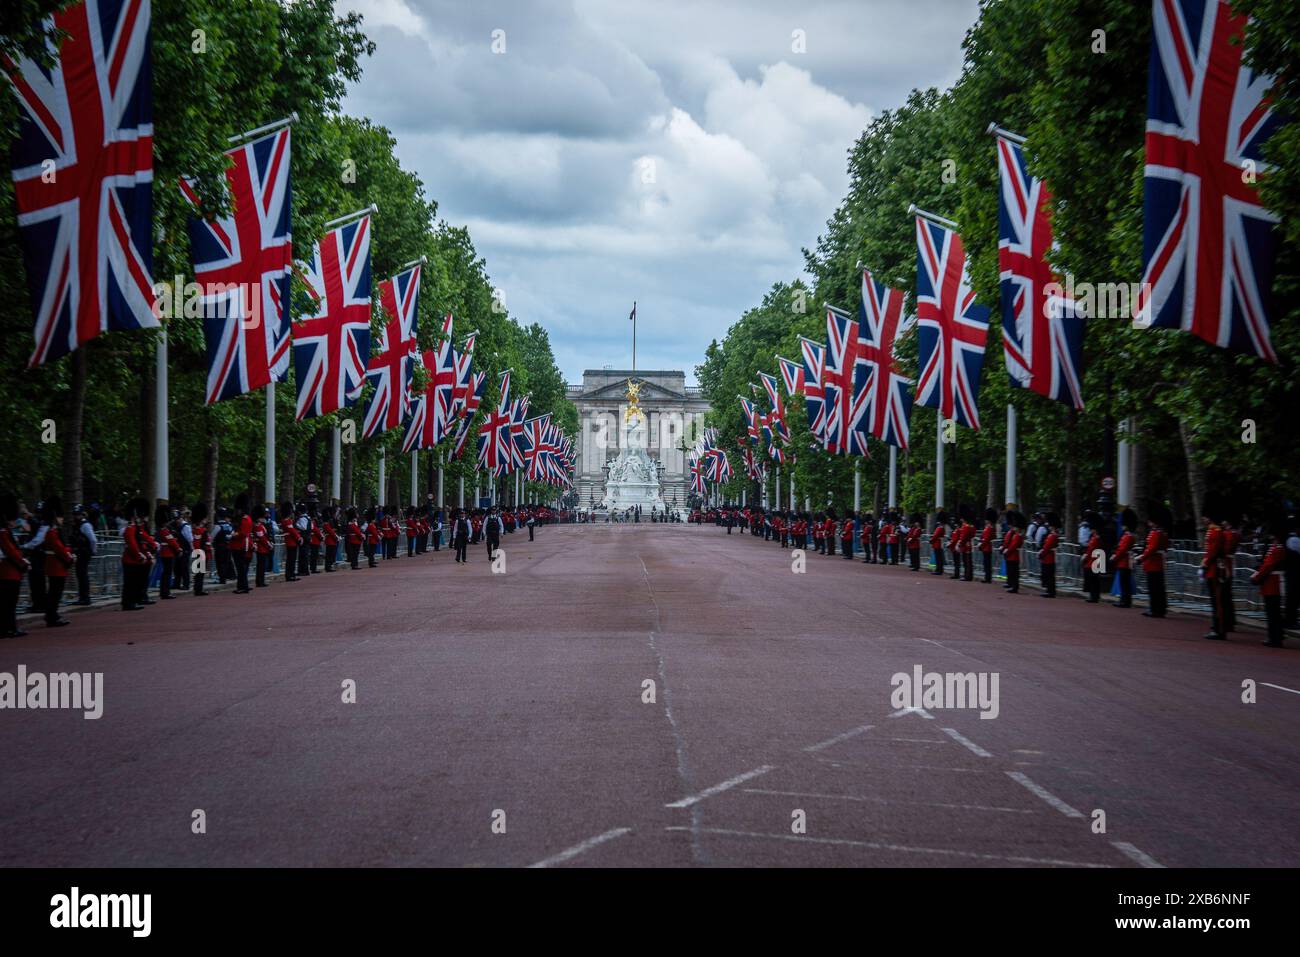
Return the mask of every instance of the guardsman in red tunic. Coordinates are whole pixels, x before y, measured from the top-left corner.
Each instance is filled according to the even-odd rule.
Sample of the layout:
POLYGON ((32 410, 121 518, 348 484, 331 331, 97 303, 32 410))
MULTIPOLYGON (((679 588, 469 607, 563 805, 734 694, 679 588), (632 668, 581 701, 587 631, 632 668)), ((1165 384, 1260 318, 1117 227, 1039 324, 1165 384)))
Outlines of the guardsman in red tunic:
POLYGON ((298 580, 299 556, 299 551, 303 543, 302 536, 296 525, 293 504, 288 501, 281 503, 279 524, 285 549, 285 564, 284 581, 293 582, 298 580))
POLYGON ((369 509, 365 516, 365 552, 369 567, 376 567, 376 555, 382 539, 381 529, 374 509, 369 509))
POLYGON ((833 557, 836 553, 836 538, 837 522, 833 511, 827 510, 827 516, 823 523, 823 535, 826 545, 826 554, 833 557))
POLYGON ((1025 540, 1023 532, 1024 518, 1017 512, 1012 512, 1007 516, 1011 523, 1004 541, 1003 556, 1007 570, 1007 582, 1006 589, 1011 593, 1018 593, 1019 589, 1020 561, 1020 552, 1025 540))
POLYGON ((335 524, 337 520, 337 509, 333 506, 328 506, 325 511, 320 525, 324 562, 324 570, 330 573, 334 571, 334 564, 336 559, 339 537, 335 524))
POLYGON ((1101 586, 1107 571, 1105 550, 1102 546, 1102 539, 1100 533, 1101 517, 1095 512, 1091 511, 1085 514, 1085 521, 1089 527, 1090 533, 1081 557, 1084 583, 1088 596, 1087 603, 1099 603, 1101 586))
POLYGON ((880 530, 880 537, 884 547, 884 551, 881 556, 881 562, 896 565, 898 561, 898 538, 896 528, 896 517, 891 513, 887 513, 880 530))
POLYGON ((1285 546, 1286 533, 1284 525, 1277 524, 1271 529, 1272 541, 1262 561, 1250 580, 1259 588, 1264 605, 1267 624, 1267 639, 1262 643, 1270 647, 1282 647, 1284 639, 1284 630, 1282 600, 1282 584, 1283 570, 1286 559, 1285 546))
POLYGON ((1223 552, 1223 575, 1220 581, 1221 598, 1223 606, 1224 632, 1229 633, 1235 631, 1235 608, 1233 594, 1235 563, 1235 555, 1239 547, 1241 536, 1235 521, 1226 518, 1221 522, 1224 537, 1223 552))
POLYGON ((46 502, 43 517, 47 531, 41 547, 43 553, 44 571, 47 581, 44 615, 47 627, 61 627, 70 623, 59 615, 59 605, 66 583, 68 571, 74 562, 74 555, 62 540, 60 531, 64 518, 61 501, 55 497, 46 502))
MULTIPOLYGON (((148 525, 148 503, 141 499, 142 505, 139 530, 141 542, 151 557, 151 565, 155 565, 160 555, 160 545, 150 533, 148 525)), ((149 575, 147 571, 143 579, 142 602, 145 606, 154 604, 156 600, 148 598, 149 575)))
POLYGON ((22 637, 27 633, 19 628, 16 619, 18 597, 22 581, 30 566, 18 545, 13 530, 13 524, 18 518, 18 506, 16 498, 12 493, 3 493, 0 497, 0 637, 22 637))
POLYGON ((985 514, 985 521, 980 532, 978 549, 981 553, 983 566, 983 583, 992 583, 992 561, 993 541, 997 517, 996 509, 988 508, 985 514))
POLYGON ((416 553, 416 546, 419 535, 419 531, 418 520, 416 516, 414 507, 408 507, 405 514, 405 526, 407 557, 414 557, 416 553))
POLYGON ((864 556, 863 562, 869 564, 875 562, 875 549, 873 549, 871 541, 876 518, 870 513, 864 513, 860 519, 859 544, 864 556))
POLYGON ((1203 636, 1212 640, 1226 640, 1226 631, 1221 583, 1224 573, 1224 555, 1225 543, 1223 531, 1217 520, 1217 511, 1214 505, 1208 504, 1202 509, 1206 514, 1202 516, 1206 531, 1203 558, 1198 575, 1205 581, 1209 593, 1211 605, 1211 630, 1203 636))
POLYGON ((1168 548, 1168 537, 1162 526, 1166 523, 1164 508, 1149 509, 1148 532, 1143 550, 1136 560, 1144 571, 1149 599, 1149 607, 1144 616, 1156 618, 1164 618, 1167 611, 1167 596, 1165 582, 1165 554, 1168 548))
POLYGON ((840 533, 841 545, 841 552, 844 559, 852 560, 854 531, 854 521, 855 515, 853 511, 849 511, 846 515, 842 525, 840 533))
POLYGON ((268 519, 266 507, 260 504, 253 509, 251 539, 256 562, 255 587, 261 588, 268 587, 266 576, 269 570, 274 547, 270 532, 267 526, 268 519))
POLYGON ((1127 608, 1132 607, 1133 584, 1131 562, 1132 564, 1132 552, 1137 542, 1133 533, 1136 526, 1136 515, 1129 509, 1125 509, 1122 516, 1123 532, 1111 557, 1117 571, 1121 596, 1114 607, 1127 608))
POLYGON ((324 537, 320 519, 315 513, 314 508, 308 515, 309 526, 308 531, 309 565, 312 575, 317 573, 321 556, 321 552, 324 542, 324 537))
POLYGON ((207 523, 208 509, 206 503, 200 502, 195 504, 191 510, 192 530, 192 548, 194 554, 202 554, 203 558, 202 571, 192 573, 193 593, 196 596, 206 596, 205 583, 208 570, 213 564, 213 550, 211 542, 211 533, 207 523))
POLYGON ((947 517, 945 513, 939 512, 936 516, 936 522, 930 537, 930 545, 935 565, 935 569, 932 574, 940 576, 944 575, 944 541, 947 531, 946 527, 947 517))
POLYGON ((816 553, 824 553, 825 549, 823 531, 823 524, 819 515, 813 517, 812 522, 813 536, 816 553))
POLYGON ((251 591, 248 580, 248 571, 253 552, 253 526, 249 506, 249 496, 245 493, 241 493, 236 497, 232 524, 232 532, 229 543, 229 551, 236 568, 236 594, 247 594, 251 591))
POLYGON ((970 520, 970 514, 968 510, 963 513, 960 529, 960 538, 958 544, 962 568, 962 580, 972 582, 974 570, 973 558, 975 529, 970 520))
POLYGON ((920 558, 922 531, 921 518, 920 514, 913 514, 910 520, 906 538, 911 570, 920 571, 920 558))
POLYGON ((400 529, 394 514, 385 511, 384 520, 381 526, 384 546, 384 554, 386 559, 397 559, 397 544, 400 533, 400 529))
POLYGON ((1048 528, 1039 550, 1040 576, 1043 587, 1042 597, 1056 598, 1056 554, 1059 541, 1060 520, 1058 515, 1053 512, 1045 516, 1048 528))
POLYGON ((122 609, 128 611, 139 610, 145 604, 147 580, 153 557, 148 544, 149 539, 143 528, 143 517, 148 511, 148 503, 141 499, 132 500, 128 508, 129 522, 124 531, 124 544, 121 558, 123 581, 121 600, 122 609))
POLYGON ((351 569, 357 569, 359 564, 359 556, 365 540, 364 536, 357 518, 357 513, 355 508, 350 507, 346 512, 347 521, 345 541, 345 552, 351 569))

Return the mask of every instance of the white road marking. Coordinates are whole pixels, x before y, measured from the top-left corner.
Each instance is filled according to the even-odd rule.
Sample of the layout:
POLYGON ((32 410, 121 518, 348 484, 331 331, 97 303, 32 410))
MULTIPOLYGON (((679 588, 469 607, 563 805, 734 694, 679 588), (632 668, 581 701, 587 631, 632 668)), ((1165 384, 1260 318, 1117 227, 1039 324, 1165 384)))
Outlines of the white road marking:
POLYGON ((1260 682, 1262 685, 1295 694, 1300 695, 1300 691, 1299 691, 1282 686, 1265 682, 1260 682))
POLYGON ((1028 814, 1037 814, 1035 810, 1003 807, 914 801, 896 801, 884 798, 852 795, 799 792, 751 788, 743 788, 742 792, 779 796, 851 801, 855 802, 905 805, 911 807, 919 806, 955 809, 1028 814))
MULTIPOLYGON (((937 848, 920 847, 844 839, 811 837, 791 834, 754 832, 719 828, 702 828, 703 833, 725 836, 760 838, 808 843, 855 847, 900 852, 996 861, 1001 861, 1098 869, 1109 868, 1109 864, 1104 864, 1013 855, 1001 855, 937 848)), ((668 831, 685 831, 689 828, 669 826, 668 831)))
POLYGON ((774 766, 763 766, 739 775, 721 783, 708 788, 696 794, 665 805, 668 808, 685 808, 761 775, 774 770, 774 766))
POLYGON ((874 725, 864 725, 813 745, 804 748, 804 752, 813 752, 821 750, 856 736, 874 727, 874 725))
POLYGON ((991 757, 991 753, 981 747, 962 735, 953 728, 942 728, 943 731, 956 741, 964 746, 978 756, 986 758, 991 757))
POLYGON ((916 713, 929 720, 933 720, 933 716, 923 708, 917 707, 910 707, 897 710, 889 715, 893 719, 911 713, 916 713))
POLYGON ((1055 808, 1067 817, 1076 818, 1084 818, 1083 813, 1069 805, 1030 779, 1020 771, 1007 771, 1005 773, 1041 799, 1055 808))
POLYGON ((1164 866, 1129 842, 1114 841, 1112 845, 1144 868, 1163 869, 1164 866))
POLYGON ((891 736, 883 739, 888 741, 910 743, 917 743, 937 745, 948 745, 949 741, 934 739, 921 739, 906 737, 891 736))
POLYGON ((529 865, 530 868, 544 868, 565 862, 581 854, 594 847, 611 840, 615 839, 631 832, 631 828, 623 827, 614 829, 588 839, 539 862, 529 865))

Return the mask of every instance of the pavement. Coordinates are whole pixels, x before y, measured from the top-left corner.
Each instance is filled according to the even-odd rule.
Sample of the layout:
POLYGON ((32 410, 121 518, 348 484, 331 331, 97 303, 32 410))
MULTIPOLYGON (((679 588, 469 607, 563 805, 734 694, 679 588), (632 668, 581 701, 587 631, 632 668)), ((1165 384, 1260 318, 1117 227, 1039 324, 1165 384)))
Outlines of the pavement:
POLYGON ((448 550, 236 595, 227 592, 157 604, 139 612, 87 609, 68 627, 0 641, 0 672, 103 672, 103 717, 87 721, 79 710, 0 710, 6 786, 0 790, 0 865, 93 866, 1020 866, 1085 867, 1298 866, 1300 835, 1289 815, 1300 776, 1300 653, 1261 647, 1257 630, 1220 642, 1203 641, 1204 620, 1176 614, 1167 619, 987 586, 807 553, 801 573, 790 550, 708 525, 552 526, 504 537, 505 572, 494 575, 482 545, 459 567, 448 550), (898 703, 893 676, 929 673, 997 676, 996 718, 952 701, 898 703))

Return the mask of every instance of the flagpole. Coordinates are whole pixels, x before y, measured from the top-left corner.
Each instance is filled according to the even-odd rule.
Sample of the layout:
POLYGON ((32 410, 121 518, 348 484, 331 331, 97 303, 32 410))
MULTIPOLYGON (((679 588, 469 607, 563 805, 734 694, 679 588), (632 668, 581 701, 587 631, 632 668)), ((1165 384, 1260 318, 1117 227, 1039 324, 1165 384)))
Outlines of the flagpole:
POLYGON ((377 497, 379 506, 382 508, 385 504, 384 500, 386 487, 386 449, 381 446, 378 467, 378 493, 377 497))
POLYGON ((860 464, 861 460, 855 457, 854 468, 854 508, 855 512, 861 509, 861 471, 860 464))
POLYGON ((778 463, 775 472, 775 508, 778 513, 781 509, 781 479, 780 481, 781 471, 778 463))
POLYGON ((944 444, 943 440, 944 418, 941 410, 937 410, 936 446, 935 498, 935 511, 937 512, 943 509, 944 484, 944 444))
POLYGON ((341 499, 341 427, 336 424, 333 429, 331 439, 331 457, 332 461, 331 474, 331 499, 336 502, 341 499))
POLYGON ((275 382, 273 378, 266 386, 265 433, 264 500, 269 501, 275 498, 275 485, 276 469, 275 465, 276 433, 275 404, 275 382))
POLYGON ((438 509, 445 509, 444 494, 444 464, 440 459, 437 472, 437 496, 436 500, 438 509))
POLYGON ((464 509, 465 505, 465 482, 463 474, 458 477, 458 509, 464 509))
POLYGON ((166 326, 160 324, 156 348, 155 393, 156 412, 155 455, 155 475, 156 497, 170 502, 168 396, 168 343, 166 326))
POLYGON ((339 217, 324 224, 324 229, 328 230, 368 215, 377 213, 378 209, 377 204, 372 203, 370 206, 354 212, 339 217))
POLYGON ((929 221, 953 230, 959 229, 958 224, 954 221, 922 209, 911 203, 908 208, 909 214, 913 214, 929 221))
POLYGON ((299 118, 298 112, 294 111, 286 118, 266 124, 251 130, 228 137, 228 142, 232 144, 266 134, 297 122, 299 118))
POLYGON ((410 504, 414 506, 418 505, 418 449, 412 449, 411 456, 410 487, 410 504))
POLYGON ((1008 402, 1007 409, 1006 444, 1006 468, 1004 493, 1005 505, 1009 508, 1017 504, 1018 500, 1017 448, 1018 444, 1018 418, 1015 406, 1008 402))
POLYGON ((636 329, 637 325, 636 304, 634 300, 634 307, 632 313, 633 328, 632 347, 632 372, 635 373, 636 369, 636 329))
POLYGON ((889 454, 888 505, 890 509, 894 509, 897 505, 897 447, 893 445, 889 445, 889 454))

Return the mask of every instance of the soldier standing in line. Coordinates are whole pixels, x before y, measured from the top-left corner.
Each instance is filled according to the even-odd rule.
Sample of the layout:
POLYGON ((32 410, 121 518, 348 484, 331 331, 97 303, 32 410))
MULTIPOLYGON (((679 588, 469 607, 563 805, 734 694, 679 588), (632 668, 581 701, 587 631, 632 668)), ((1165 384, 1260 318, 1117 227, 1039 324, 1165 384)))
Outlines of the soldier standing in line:
POLYGON ((1055 512, 1047 513, 1045 520, 1047 529, 1038 553, 1040 564, 1040 575, 1043 588, 1042 597, 1056 598, 1056 553, 1059 541, 1060 518, 1055 512))
POLYGON ((1205 527, 1204 553, 1198 575, 1205 584, 1209 593, 1211 608, 1211 629, 1202 637, 1212 640, 1226 640, 1226 633, 1221 582, 1224 572, 1224 537, 1222 528, 1218 522, 1219 514, 1218 505, 1208 499, 1203 508, 1202 521, 1205 527))
POLYGON ((284 581, 293 582, 298 580, 298 572, 300 565, 299 558, 302 542, 301 534, 297 526, 292 503, 287 501, 281 504, 280 509, 281 518, 280 524, 285 551, 285 558, 284 581))
POLYGON ((310 538, 311 522, 307 514, 307 509, 305 503, 297 503, 294 512, 294 527, 298 533, 298 559, 296 577, 305 577, 312 573, 310 554, 310 538))
POLYGON ((941 511, 936 514, 936 522, 930 537, 930 545, 935 566, 933 574, 939 576, 944 576, 944 541, 946 534, 947 515, 941 511))
POLYGON ((140 610, 147 602, 147 583, 150 568, 153 562, 153 556, 149 546, 150 539, 144 529, 144 518, 148 511, 148 503, 142 499, 133 499, 127 507, 128 524, 124 530, 124 545, 121 558, 122 566, 122 583, 121 604, 122 610, 129 611, 140 610))
POLYGON ((155 523, 157 530, 159 556, 161 563, 161 573, 159 583, 159 600, 172 600, 171 588, 174 580, 176 559, 181 551, 171 525, 171 511, 166 505, 159 505, 155 512, 155 523))
POLYGON ((253 553, 253 531, 252 518, 249 512, 249 497, 245 492, 236 496, 231 534, 229 540, 229 551, 235 565, 236 594, 247 594, 251 591, 248 580, 250 558, 253 553))
POLYGON ((1008 516, 1010 524, 1003 551, 1003 555, 1007 570, 1007 580, 1006 590, 1014 594, 1019 592, 1020 564, 1020 551, 1025 542, 1025 538, 1022 530, 1024 526, 1024 517, 1017 512, 1011 512, 1008 516))
POLYGON ((364 551, 369 568, 377 567, 376 557, 382 538, 375 508, 370 508, 365 512, 364 541, 364 551))
POLYGON ((324 538, 320 520, 316 510, 316 506, 313 502, 307 513, 308 528, 309 574, 315 574, 319 573, 319 565, 324 538))
POLYGON ((852 561, 856 514, 852 509, 846 512, 840 531, 841 549, 842 558, 852 561))
POLYGON ((982 556, 983 570, 983 583, 992 583, 992 561, 993 541, 997 516, 996 510, 992 508, 987 508, 985 514, 985 520, 980 533, 979 548, 982 556))
POLYGON ((197 502, 190 511, 192 523, 191 528, 193 552, 203 555, 202 570, 192 573, 193 589, 194 595, 199 597, 206 596, 205 583, 207 572, 213 561, 213 551, 211 545, 211 535, 207 524, 208 508, 206 502, 197 502))
POLYGON ((974 567, 974 562, 973 558, 975 529, 971 519, 971 510, 967 505, 962 511, 961 538, 959 544, 959 550, 961 555, 963 570, 963 580, 968 582, 973 581, 974 567))
POLYGON ((1267 637, 1263 644, 1270 647, 1282 647, 1284 639, 1283 614, 1281 589, 1284 564, 1286 560, 1286 530, 1282 524, 1275 521, 1270 523, 1271 543, 1262 561, 1252 576, 1251 582, 1259 587, 1265 610, 1267 625, 1267 637))
POLYGON ((356 570, 359 566, 359 556, 365 540, 362 530, 357 520, 358 516, 355 507, 349 507, 346 514, 347 521, 345 541, 345 551, 348 563, 351 569, 356 570))
POLYGON ((28 569, 28 562, 17 543, 13 527, 18 518, 18 505, 15 495, 6 492, 0 495, 0 637, 22 637, 28 633, 19 628, 16 617, 19 592, 22 580, 28 569))
POLYGON ((1087 603, 1099 603, 1101 586, 1106 567, 1106 552, 1103 547, 1100 528, 1101 520, 1096 512, 1089 511, 1084 518, 1088 531, 1088 537, 1084 545, 1081 559, 1083 566, 1083 584, 1088 596, 1087 603))
POLYGON ((44 615, 46 627, 60 627, 68 625, 69 621, 60 616, 59 607, 66 582, 68 570, 74 563, 73 553, 62 541, 61 528, 64 518, 61 499, 52 498, 47 501, 42 519, 47 528, 42 550, 46 583, 46 604, 44 615))
POLYGON ((826 517, 823 527, 823 535, 826 545, 826 554, 829 556, 835 556, 835 538, 837 522, 835 514, 833 510, 828 508, 826 512, 826 517))
POLYGON ((265 505, 259 504, 253 508, 251 541, 255 555, 255 587, 260 588, 268 587, 266 576, 270 568, 274 545, 268 526, 268 514, 265 505))
POLYGON ((45 596, 46 586, 43 556, 43 543, 48 528, 43 518, 45 511, 44 502, 37 502, 35 515, 27 515, 27 534, 20 547, 26 555, 29 563, 28 574, 28 613, 43 613, 45 608, 45 596))
POLYGON ((324 510, 320 525, 320 534, 322 542, 324 565, 324 571, 331 574, 334 570, 334 564, 336 560, 339 535, 336 527, 337 519, 337 507, 329 504, 324 510))
POLYGON ((914 513, 911 517, 907 531, 906 538, 911 570, 915 572, 920 571, 920 558, 922 531, 922 516, 918 513, 914 513))
POLYGON ((1123 608, 1132 608, 1133 584, 1131 563, 1132 559, 1132 551, 1136 543, 1135 537, 1133 533, 1136 527, 1136 515, 1129 509, 1125 509, 1120 518, 1124 529, 1111 559, 1117 570, 1120 592, 1120 598, 1114 607, 1123 608))
POLYGON ((1167 599, 1165 579, 1165 553, 1168 547, 1168 536, 1164 529, 1168 524, 1167 512, 1163 506, 1148 506, 1148 531, 1143 551, 1136 560, 1144 570, 1149 600, 1149 608, 1142 614, 1147 617, 1165 618, 1167 610, 1167 599))

